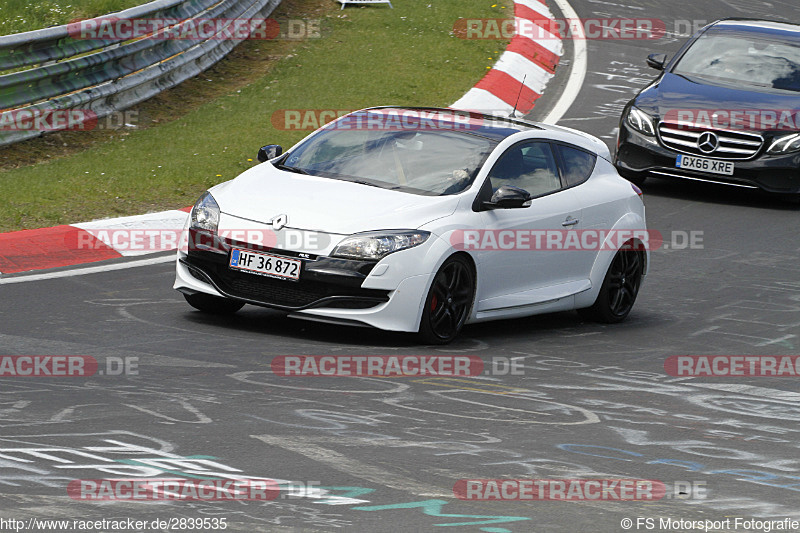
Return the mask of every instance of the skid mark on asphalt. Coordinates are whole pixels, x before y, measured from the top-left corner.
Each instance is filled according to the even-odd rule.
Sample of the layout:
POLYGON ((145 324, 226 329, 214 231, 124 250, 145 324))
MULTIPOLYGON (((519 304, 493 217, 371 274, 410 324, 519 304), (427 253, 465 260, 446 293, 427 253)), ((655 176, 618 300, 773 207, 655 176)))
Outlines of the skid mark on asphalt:
MULTIPOLYGON (((364 381, 372 383, 376 382, 382 385, 391 385, 387 388, 373 389, 369 390, 359 389, 334 389, 316 388, 300 385, 289 385, 279 384, 269 381, 259 381, 250 378, 256 374, 269 374, 274 375, 273 371, 246 371, 227 375, 233 379, 245 383, 263 386, 291 389, 306 391, 327 392, 347 393, 352 394, 392 394, 402 392, 408 389, 409 385, 398 383, 393 383, 389 380, 356 376, 351 378, 363 383, 364 381)), ((334 379, 342 379, 340 378, 331 378, 334 379)))
POLYGON ((196 416, 196 420, 182 420, 139 406, 131 404, 122 404, 128 407, 151 415, 155 417, 160 418, 171 423, 181 422, 179 423, 206 424, 210 423, 214 420, 201 412, 187 401, 180 399, 176 399, 180 406, 196 416))
POLYGON ((323 464, 333 469, 375 484, 425 497, 446 498, 452 497, 452 493, 445 491, 438 487, 417 481, 413 479, 348 457, 335 451, 295 438, 287 438, 271 435, 251 435, 251 437, 260 440, 268 445, 282 448, 302 455, 310 459, 323 464))
MULTIPOLYGON (((578 425, 599 423, 599 417, 590 411, 582 408, 554 402, 520 396, 516 396, 516 398, 545 403, 576 412, 583 416, 582 420, 574 421, 554 420, 550 421, 534 420, 527 418, 499 418, 491 416, 486 417, 466 415, 443 411, 439 411, 406 405, 399 399, 386 399, 380 400, 389 405, 418 412, 468 419, 510 423, 553 425, 578 425)), ((452 391, 428 392, 441 398, 470 404, 487 408, 494 412, 498 410, 513 413, 519 413, 520 417, 551 416, 551 414, 538 411, 514 408, 500 405, 459 398, 447 397, 448 392, 471 392, 473 391, 452 391)), ((493 394, 491 393, 477 393, 481 394, 493 394)))

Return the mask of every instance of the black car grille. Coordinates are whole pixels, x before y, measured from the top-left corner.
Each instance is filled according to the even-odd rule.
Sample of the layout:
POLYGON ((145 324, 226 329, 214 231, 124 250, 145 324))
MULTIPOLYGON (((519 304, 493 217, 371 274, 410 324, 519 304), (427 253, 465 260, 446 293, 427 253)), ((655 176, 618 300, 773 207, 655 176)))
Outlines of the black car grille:
POLYGON ((308 287, 300 282, 277 280, 268 277, 232 271, 228 272, 221 270, 220 280, 224 288, 231 294, 235 296, 244 297, 283 306, 302 307, 309 305, 331 294, 319 287, 308 287))
POLYGON ((302 281, 291 281, 237 271, 229 268, 227 263, 204 257, 208 254, 192 253, 186 260, 192 276, 206 282, 210 279, 221 292, 230 296, 270 306, 288 309, 299 309, 313 307, 333 307, 355 309, 364 309, 372 307, 389 300, 389 291, 359 288, 315 281, 302 281))
POLYGON ((683 153, 703 157, 732 160, 746 160, 755 157, 761 149, 764 143, 762 135, 751 133, 691 128, 687 129, 676 124, 661 122, 658 127, 659 139, 664 147, 683 153), (712 133, 718 140, 718 146, 712 151, 703 151, 698 144, 698 140, 706 133, 712 133))

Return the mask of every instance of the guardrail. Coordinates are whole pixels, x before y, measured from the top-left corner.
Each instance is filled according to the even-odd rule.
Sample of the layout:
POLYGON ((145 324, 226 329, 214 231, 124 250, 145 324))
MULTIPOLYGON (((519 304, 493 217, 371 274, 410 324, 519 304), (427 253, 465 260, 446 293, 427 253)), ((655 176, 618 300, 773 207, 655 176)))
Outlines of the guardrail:
MULTIPOLYGON (((94 116, 98 118, 129 108, 200 73, 220 60, 243 40, 224 37, 226 30, 221 28, 208 39, 168 39, 158 32, 136 38, 88 39, 76 38, 73 24, 0 37, 0 72, 13 72, 0 76, 0 147, 41 135, 44 131, 34 128, 19 128, 18 116, 39 117, 55 111, 76 111, 70 115, 80 124, 82 117, 94 116)), ((168 19, 177 21, 174 29, 179 31, 181 25, 200 19, 255 19, 268 17, 282 0, 158 0, 97 19, 107 19, 111 16, 123 19, 168 19)), ((62 123, 50 124, 50 130, 66 129, 69 125, 62 123)))

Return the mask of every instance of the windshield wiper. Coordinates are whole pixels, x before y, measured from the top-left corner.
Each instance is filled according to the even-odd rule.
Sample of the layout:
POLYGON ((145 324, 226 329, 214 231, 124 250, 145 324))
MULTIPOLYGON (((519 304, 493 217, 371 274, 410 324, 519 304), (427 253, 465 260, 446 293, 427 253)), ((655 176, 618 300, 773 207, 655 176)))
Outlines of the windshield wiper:
POLYGON ((346 180, 344 181, 349 181, 354 183, 381 188, 384 188, 379 185, 369 182, 361 180, 346 180))
POLYGON ((309 175, 310 174, 306 171, 302 169, 281 164, 275 164, 275 167, 280 169, 283 170, 292 172, 305 175, 309 175))

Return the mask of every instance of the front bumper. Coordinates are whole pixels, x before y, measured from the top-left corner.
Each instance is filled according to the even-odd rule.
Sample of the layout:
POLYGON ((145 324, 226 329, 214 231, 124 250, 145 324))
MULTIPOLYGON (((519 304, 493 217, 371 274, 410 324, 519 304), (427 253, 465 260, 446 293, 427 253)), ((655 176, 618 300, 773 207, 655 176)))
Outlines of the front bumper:
MULTIPOLYGON (((374 264, 331 259, 327 258, 321 261, 305 262, 300 281, 283 280, 239 271, 228 267, 228 256, 206 251, 191 251, 178 260, 192 277, 212 287, 222 295, 256 305, 288 311, 297 311, 319 307, 362 309, 374 307, 389 300, 389 291, 359 288, 374 264)), ((287 255, 279 250, 272 250, 273 254, 281 256, 287 255)))
POLYGON ((234 299, 255 305, 284 311, 297 318, 350 325, 368 326, 391 331, 414 332, 418 330, 422 306, 433 273, 424 267, 430 246, 424 245, 392 254, 380 261, 357 261, 305 254, 276 249, 265 249, 251 244, 244 247, 271 254, 301 259, 303 263, 299 281, 272 278, 231 269, 228 265, 230 243, 224 241, 223 250, 182 248, 177 255, 175 290, 189 294, 198 292, 234 299))
POLYGON ((800 157, 798 153, 778 156, 768 155, 762 152, 755 158, 750 160, 732 160, 735 165, 734 175, 730 176, 676 168, 676 160, 679 153, 664 147, 653 137, 646 137, 633 130, 623 121, 620 127, 618 147, 614 163, 622 177, 648 177, 675 178, 702 181, 762 190, 773 193, 800 193, 800 157))

